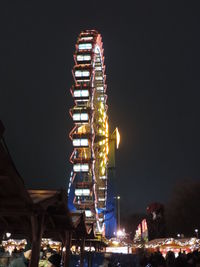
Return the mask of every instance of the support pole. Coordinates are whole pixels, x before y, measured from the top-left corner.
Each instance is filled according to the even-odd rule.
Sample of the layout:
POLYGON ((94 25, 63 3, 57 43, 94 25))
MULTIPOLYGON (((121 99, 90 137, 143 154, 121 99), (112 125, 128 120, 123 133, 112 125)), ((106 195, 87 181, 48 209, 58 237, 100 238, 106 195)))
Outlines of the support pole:
POLYGON ((32 252, 31 259, 29 267, 34 267, 38 266, 39 260, 40 251, 41 241, 43 233, 44 227, 44 213, 42 214, 35 214, 31 216, 32 235, 32 252))
POLYGON ((64 261, 64 267, 69 267, 70 261, 70 252, 71 246, 72 232, 70 231, 66 231, 65 234, 65 240, 64 245, 65 249, 63 261, 64 261))
POLYGON ((80 267, 83 267, 84 265, 84 255, 85 241, 85 236, 83 235, 81 239, 80 254, 80 267))
POLYGON ((118 223, 118 230, 120 230, 120 196, 117 196, 117 213, 118 217, 117 215, 118 219, 118 221, 117 219, 118 223))

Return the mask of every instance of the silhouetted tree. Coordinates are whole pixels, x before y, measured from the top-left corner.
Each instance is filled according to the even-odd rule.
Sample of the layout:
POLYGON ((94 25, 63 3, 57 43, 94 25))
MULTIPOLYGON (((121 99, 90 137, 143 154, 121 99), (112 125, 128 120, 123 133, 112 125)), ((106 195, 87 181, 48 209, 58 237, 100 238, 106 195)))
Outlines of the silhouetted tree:
POLYGON ((197 228, 200 230, 200 182, 196 181, 186 181, 184 182, 179 182, 175 187, 172 197, 167 206, 166 211, 166 220, 168 232, 168 236, 177 236, 177 234, 183 234, 186 236, 195 236, 194 229, 197 228))
POLYGON ((165 212, 164 206, 163 204, 155 202, 156 203, 151 203, 147 208, 147 217, 148 235, 148 239, 150 240, 158 238, 162 238, 165 237, 166 233, 166 228, 164 210, 165 212))

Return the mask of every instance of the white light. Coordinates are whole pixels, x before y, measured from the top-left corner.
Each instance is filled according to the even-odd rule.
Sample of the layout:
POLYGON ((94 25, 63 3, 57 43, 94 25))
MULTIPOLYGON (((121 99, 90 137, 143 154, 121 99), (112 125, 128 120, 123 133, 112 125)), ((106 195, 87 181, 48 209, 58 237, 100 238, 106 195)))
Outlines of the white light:
POLYGON ((85 163, 83 164, 74 164, 73 167, 74 172, 88 172, 89 170, 89 164, 85 163))
POLYGON ((103 179, 107 179, 107 176, 100 176, 100 179, 105 180, 103 179))
POLYGON ((195 229, 195 232, 198 233, 198 229, 195 229))
POLYGON ((90 210, 85 210, 85 213, 86 217, 92 217, 93 214, 92 213, 90 210))
POLYGON ((121 253, 125 254, 128 254, 128 246, 118 247, 120 246, 116 246, 112 247, 106 247, 106 252, 109 253, 118 253, 123 254, 121 253))
POLYGON ((78 50, 88 50, 92 49, 92 44, 90 43, 82 43, 84 44, 79 44, 78 48, 80 49, 78 50))
POLYGON ((103 80, 103 77, 101 76, 97 76, 96 75, 95 80, 103 80))
POLYGON ((89 76, 86 80, 86 78, 82 79, 78 79, 77 81, 78 83, 85 82, 89 82, 90 81, 90 77, 89 76), (88 78, 89 78, 89 79, 88 80, 88 78))
POLYGON ((95 70, 98 71, 102 71, 102 67, 95 67, 95 70))
POLYGON ((74 113, 73 116, 73 120, 75 121, 79 121, 80 119, 80 113, 74 113))
POLYGON ((79 39, 87 41, 85 40, 89 41, 87 40, 93 40, 93 37, 91 36, 83 36, 79 39))
POLYGON ((90 189, 75 189, 75 195, 78 196, 89 196, 90 194, 90 189))
POLYGON ((73 116, 73 120, 76 121, 88 121, 89 116, 88 115, 87 113, 74 113, 73 116))
POLYGON ((101 96, 100 98, 99 96, 97 100, 103 102, 104 102, 105 99, 104 96, 101 96))
POLYGON ((84 146, 88 146, 88 139, 84 138, 80 139, 73 139, 72 144, 73 142, 73 146, 77 147, 81 146, 86 147, 84 146))
POLYGON ((120 237, 124 237, 125 235, 125 231, 119 230, 117 232, 117 236, 120 237))
POLYGON ((91 60, 91 56, 89 55, 77 55, 77 61, 90 61, 91 60))
POLYGON ((81 166, 81 170, 84 171, 88 171, 89 169, 89 165, 87 164, 82 164, 81 166))
POLYGON ((74 97, 88 97, 89 95, 89 91, 87 90, 74 90, 74 97))
POLYGON ((99 201, 105 201, 107 199, 103 198, 99 198, 99 201))
POLYGON ((90 76, 90 72, 86 70, 76 70, 75 73, 75 77, 89 77, 90 76))
POLYGON ((10 238, 11 234, 12 233, 7 232, 6 235, 7 238, 10 238))
POLYGON ((116 128, 116 144, 117 150, 119 148, 120 140, 120 136, 118 128, 116 128))
POLYGON ((88 114, 86 113, 81 113, 81 121, 87 121, 88 119, 88 114))
POLYGON ((75 71, 75 76, 77 77, 81 77, 82 76, 82 72, 80 71, 75 71))
POLYGON ((89 144, 88 139, 82 138, 81 141, 81 146, 88 146, 88 142, 89 144))
POLYGON ((106 187, 99 187, 99 190, 106 190, 106 187))
POLYGON ((80 139, 73 139, 72 144, 73 142, 73 146, 78 147, 80 146, 80 139))
POLYGON ((88 146, 89 142, 87 141, 89 140, 84 138, 80 140, 81 142, 81 146, 88 146))
POLYGON ((99 86, 95 89, 97 89, 97 91, 104 91, 104 87, 103 86, 99 86))
POLYGON ((88 100, 86 99, 76 99, 76 101, 81 103, 86 102, 88 102, 88 100))

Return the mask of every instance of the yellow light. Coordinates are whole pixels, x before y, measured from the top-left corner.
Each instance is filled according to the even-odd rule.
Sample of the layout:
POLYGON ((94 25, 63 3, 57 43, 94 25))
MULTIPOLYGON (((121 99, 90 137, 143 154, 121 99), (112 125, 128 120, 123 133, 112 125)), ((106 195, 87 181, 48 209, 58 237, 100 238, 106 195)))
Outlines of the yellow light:
POLYGON ((112 244, 116 246, 119 245, 120 242, 116 240, 114 240, 113 239, 112 244))
POLYGON ((106 152, 108 156, 109 150, 109 146, 107 144, 106 148, 106 152))
POLYGON ((86 126, 84 124, 82 127, 81 125, 78 129, 78 133, 86 133, 87 131, 86 130, 86 126))
POLYGON ((101 170, 103 176, 105 173, 105 167, 102 167, 101 170))

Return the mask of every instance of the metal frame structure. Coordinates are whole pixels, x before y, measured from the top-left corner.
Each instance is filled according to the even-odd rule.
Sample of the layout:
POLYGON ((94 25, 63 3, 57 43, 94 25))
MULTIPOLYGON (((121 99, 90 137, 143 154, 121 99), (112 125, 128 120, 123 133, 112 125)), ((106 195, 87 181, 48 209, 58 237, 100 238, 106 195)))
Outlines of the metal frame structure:
POLYGON ((94 226, 95 232, 105 235, 105 216, 107 193, 108 164, 109 142, 107 107, 106 102, 107 100, 105 80, 106 81, 102 39, 100 34, 94 30, 87 30, 80 33, 77 40, 76 49, 74 56, 74 60, 75 64, 72 71, 74 81, 71 92, 75 105, 70 111, 74 126, 69 135, 73 146, 73 151, 70 160, 73 165, 73 170, 71 174, 68 191, 69 195, 73 183, 74 188, 74 195, 73 204, 76 209, 85 211, 86 219, 87 224, 94 226))

